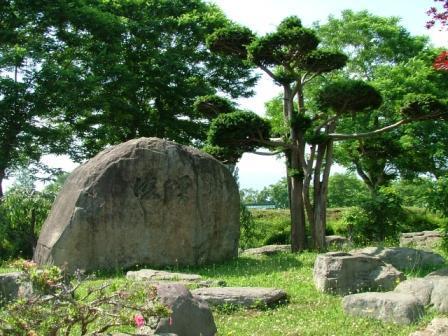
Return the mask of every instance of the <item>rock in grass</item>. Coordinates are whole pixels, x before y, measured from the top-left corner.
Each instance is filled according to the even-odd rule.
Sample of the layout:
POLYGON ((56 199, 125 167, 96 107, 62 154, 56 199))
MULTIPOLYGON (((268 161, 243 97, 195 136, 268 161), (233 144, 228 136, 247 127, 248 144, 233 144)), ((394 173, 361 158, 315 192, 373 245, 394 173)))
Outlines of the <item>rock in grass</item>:
POLYGON ((153 284, 173 282, 173 283, 194 284, 200 287, 225 286, 225 282, 221 280, 204 280, 200 275, 194 274, 171 272, 149 269, 142 269, 138 271, 131 271, 127 272, 126 277, 127 279, 137 281, 145 281, 153 284))
POLYGON ((219 262, 237 257, 238 243, 240 233, 239 214, 240 206, 238 188, 229 170, 215 158, 196 149, 157 138, 138 138, 106 149, 73 171, 62 188, 42 229, 33 259, 40 264, 66 265, 66 269, 70 271, 78 269, 91 270, 129 267, 136 264, 148 264, 156 266, 175 265, 196 265, 219 262))
POLYGON ((340 248, 348 246, 352 245, 348 238, 342 236, 336 235, 330 235, 325 237, 326 246, 330 248, 340 248))
POLYGON ((287 252, 291 252, 291 245, 268 245, 256 248, 251 248, 243 251, 242 255, 273 255, 278 253, 287 252))
POLYGON ((156 286, 158 299, 163 304, 168 306, 172 311, 170 318, 164 318, 160 320, 155 330, 156 335, 174 334, 184 336, 214 336, 217 330, 211 310, 205 302, 196 299, 185 286, 178 284, 160 284, 156 286))
POLYGON ((25 298, 29 297, 32 293, 32 284, 28 282, 23 281, 23 272, 11 272, 7 273, 0 274, 0 303, 9 301, 14 300, 20 298, 25 298))
POLYGON ((286 300, 288 295, 282 290, 273 288, 247 287, 212 287, 210 288, 200 288, 192 291, 193 296, 208 303, 213 306, 222 305, 231 305, 247 307, 268 306, 276 304, 286 300))
POLYGON ((410 334, 410 336, 448 336, 448 318, 434 318, 430 323, 424 330, 414 332, 414 333, 410 334))
POLYGON ((395 290, 398 293, 404 293, 413 295, 424 305, 431 305, 437 312, 444 313, 448 313, 448 277, 436 276, 431 276, 433 277, 417 278, 407 280, 399 284, 395 290))
POLYGON ((388 322, 392 322, 398 324, 410 324, 417 321, 423 316, 424 310, 423 306, 413 295, 391 292, 370 292, 348 295, 343 298, 343 308, 345 313, 349 315, 355 316, 372 318, 388 322))
POLYGON ((441 233, 438 231, 423 231, 421 232, 416 232, 404 233, 400 234, 400 238, 399 239, 401 247, 413 247, 426 249, 430 249, 435 247, 441 243, 443 238, 441 233))
POLYGON ((324 292, 338 294, 342 295, 366 291, 385 290, 383 291, 391 290, 395 287, 397 283, 405 279, 404 275, 392 266, 385 263, 378 258, 360 254, 358 255, 352 255, 348 253, 338 252, 331 252, 319 255, 316 259, 314 266, 313 275, 315 285, 317 289, 324 292))
POLYGON ((444 277, 448 277, 448 267, 446 268, 442 268, 438 270, 432 272, 427 275, 426 278, 431 277, 437 277, 441 276, 444 277))
POLYGON ((386 263, 393 265, 396 268, 401 271, 406 270, 411 270, 423 268, 439 267, 445 263, 444 257, 436 253, 405 247, 390 248, 378 247, 368 247, 366 248, 350 251, 351 254, 360 254, 377 257, 386 263))

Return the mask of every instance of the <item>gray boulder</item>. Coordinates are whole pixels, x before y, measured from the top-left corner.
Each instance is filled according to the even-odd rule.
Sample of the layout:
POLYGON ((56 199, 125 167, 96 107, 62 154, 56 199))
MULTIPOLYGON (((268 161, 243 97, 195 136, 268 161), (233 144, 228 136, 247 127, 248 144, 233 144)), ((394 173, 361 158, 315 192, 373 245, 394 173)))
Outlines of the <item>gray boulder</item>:
POLYGON ((353 316, 366 317, 399 324, 410 324, 416 321, 422 317, 424 312, 423 305, 413 296, 414 295, 390 292, 372 292, 368 293, 363 293, 348 295, 343 298, 343 308, 345 313, 353 316))
POLYGON ((430 323, 424 330, 414 332, 414 333, 410 334, 410 336, 448 336, 448 318, 434 318, 430 323))
POLYGON ((172 312, 170 318, 162 318, 154 331, 156 335, 173 334, 184 336, 214 336, 217 331, 211 310, 206 303, 196 299, 192 295, 185 286, 178 284, 161 284, 156 286, 157 292, 157 296, 160 302, 170 308, 172 312))
POLYGON ((15 300, 19 298, 27 298, 31 296, 33 291, 32 288, 32 284, 23 280, 23 274, 20 272, 12 272, 10 273, 6 273, 0 274, 0 304, 9 301, 15 300))
POLYGON ((448 268, 441 268, 441 269, 434 271, 428 274, 426 277, 443 276, 444 276, 448 277, 448 268))
POLYGON ((410 270, 418 268, 427 268, 440 266, 444 264, 445 262, 444 258, 438 254, 431 252, 405 247, 390 248, 378 247, 369 247, 351 251, 349 252, 353 254, 361 254, 380 258, 384 262, 392 265, 399 270, 410 270))
POLYGON ((244 255, 273 255, 278 253, 287 252, 291 252, 291 245, 267 245, 262 247, 246 249, 241 253, 244 255))
POLYGON ((405 279, 404 275, 392 266, 385 263, 378 258, 365 255, 353 255, 348 253, 338 252, 332 252, 319 255, 315 261, 313 273, 314 282, 318 290, 325 292, 343 295, 365 291, 384 290, 382 291, 392 290, 398 282, 405 279))
POLYGON ((175 265, 196 265, 223 261, 237 256, 239 233, 239 193, 234 179, 227 168, 211 156, 196 149, 155 138, 139 138, 107 149, 76 169, 69 177, 60 192, 42 229, 33 260, 41 264, 67 265, 68 270, 80 269, 89 270, 126 267, 137 264, 148 264, 156 266, 175 265))
POLYGON ((168 283, 180 283, 188 285, 193 284, 200 287, 225 286, 225 282, 220 280, 204 280, 200 275, 194 274, 171 272, 149 269, 142 269, 138 271, 131 271, 127 272, 126 277, 127 279, 137 281, 143 281, 147 282, 151 284, 168 283))
POLYGON ((434 288, 434 283, 430 279, 420 278, 412 278, 414 279, 409 279, 399 283, 394 291, 398 293, 409 294, 413 295, 425 306, 430 303, 431 299, 432 292, 434 288))
POLYGON ((442 241, 442 234, 438 231, 423 231, 421 232, 416 232, 404 233, 400 234, 399 243, 400 241, 400 246, 405 247, 412 247, 426 249, 431 249, 439 245, 442 241))
POLYGON ((227 304, 248 307, 256 307, 259 305, 268 306, 285 301, 287 298, 287 294, 283 290, 272 288, 246 287, 213 287, 209 288, 200 288, 192 291, 193 296, 204 301, 213 306, 227 304))
POLYGON ((432 306, 437 311, 441 313, 448 313, 448 277, 438 276, 430 276, 432 277, 418 278, 407 280, 401 283, 396 288, 394 292, 410 294, 416 297, 422 304, 432 306))

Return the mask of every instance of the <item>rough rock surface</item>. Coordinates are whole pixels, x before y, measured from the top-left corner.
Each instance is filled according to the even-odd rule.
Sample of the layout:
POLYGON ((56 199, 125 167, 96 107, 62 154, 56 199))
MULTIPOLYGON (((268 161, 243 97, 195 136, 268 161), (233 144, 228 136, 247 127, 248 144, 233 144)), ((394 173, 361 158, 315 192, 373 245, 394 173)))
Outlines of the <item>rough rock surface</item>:
POLYGON ((428 274, 426 277, 440 276, 444 276, 448 277, 448 268, 441 268, 441 269, 434 271, 428 274))
POLYGON ((343 308, 345 313, 353 316, 357 316, 373 318, 384 321, 400 324, 410 324, 416 321, 423 316, 424 311, 423 306, 413 295, 391 292, 372 292, 368 293, 363 293, 348 295, 343 298, 343 308))
POLYGON ((442 276, 428 276, 424 278, 416 278, 407 280, 401 283, 396 287, 395 292, 401 293, 405 293, 413 295, 424 305, 430 305, 437 311, 441 313, 448 313, 448 277, 442 276))
POLYGON ((207 336, 211 336, 215 335, 217 331, 211 310, 206 303, 196 299, 185 286, 178 284, 161 284, 156 286, 158 299, 162 303, 168 306, 172 311, 171 318, 162 318, 155 330, 155 334, 163 335, 171 333, 183 336, 196 336, 200 335, 207 336))
POLYGON ((448 336, 448 318, 434 318, 430 323, 424 330, 414 332, 414 333, 410 334, 410 336, 448 336))
POLYGON ((291 245, 268 245, 256 248, 251 248, 243 251, 242 254, 245 255, 272 255, 283 252, 291 252, 291 245))
POLYGON ((260 304, 268 306, 287 300, 287 294, 283 290, 272 288, 246 287, 212 287, 210 288, 200 288, 192 291, 193 296, 208 303, 213 306, 226 304, 237 305, 247 307, 255 307, 260 304))
POLYGON ((156 138, 139 138, 107 149, 76 169, 69 177, 57 198, 41 232, 34 257, 35 261, 42 264, 50 263, 63 266, 66 262, 69 270, 125 267, 136 264, 167 265, 195 265, 222 261, 237 256, 239 233, 239 197, 237 185, 227 168, 212 157, 195 149, 156 138))
POLYGON ((201 276, 196 274, 180 273, 149 269, 142 269, 138 271, 131 271, 127 272, 126 277, 127 279, 137 281, 145 281, 152 284, 166 283, 170 282, 187 284, 194 284, 200 287, 225 286, 225 282, 218 280, 204 280, 201 276))
POLYGON ((390 248, 376 247, 368 247, 366 248, 350 251, 351 254, 362 254, 379 258, 384 262, 392 265, 399 270, 410 270, 420 268, 436 267, 444 264, 445 262, 444 258, 438 254, 431 252, 405 247, 390 248))
POLYGON ((404 280, 405 276, 391 265, 386 264, 378 258, 366 255, 352 255, 348 253, 338 252, 331 252, 319 255, 316 260, 314 266, 313 275, 315 284, 318 290, 325 292, 343 295, 365 291, 384 290, 392 290, 399 281, 404 280))
POLYGON ((24 298, 29 297, 32 293, 32 284, 25 282, 21 280, 22 274, 21 272, 12 272, 8 273, 0 274, 0 304, 5 301, 14 300, 18 298, 24 298))
POLYGON ((402 233, 399 238, 400 246, 405 247, 414 247, 419 248, 430 249, 436 246, 441 243, 442 239, 442 234, 437 231, 421 231, 423 232, 418 232, 402 233))

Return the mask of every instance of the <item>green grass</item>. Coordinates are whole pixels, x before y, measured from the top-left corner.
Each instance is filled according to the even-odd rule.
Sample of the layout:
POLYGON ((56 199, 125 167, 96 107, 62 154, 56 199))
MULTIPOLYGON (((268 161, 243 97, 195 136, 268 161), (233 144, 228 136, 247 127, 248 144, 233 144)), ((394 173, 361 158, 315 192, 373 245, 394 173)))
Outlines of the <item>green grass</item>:
MULTIPOLYGON (((214 315, 220 336, 236 335, 241 336, 263 335, 270 336, 283 336, 314 335, 319 336, 382 335, 407 336, 413 331, 425 326, 435 315, 430 312, 416 325, 406 326, 400 326, 369 319, 347 317, 343 312, 341 304, 342 297, 321 293, 315 289, 312 278, 312 270, 317 253, 306 252, 299 254, 285 253, 269 257, 241 257, 235 260, 221 264, 201 267, 177 268, 172 270, 176 271, 197 273, 206 278, 226 281, 228 286, 271 287, 283 289, 289 294, 289 303, 275 307, 257 310, 253 309, 214 309, 214 315)), ((110 281, 117 285, 126 283, 123 272, 117 271, 113 273, 100 273, 95 280, 88 281, 85 286, 94 284, 98 285, 105 281, 110 281)))

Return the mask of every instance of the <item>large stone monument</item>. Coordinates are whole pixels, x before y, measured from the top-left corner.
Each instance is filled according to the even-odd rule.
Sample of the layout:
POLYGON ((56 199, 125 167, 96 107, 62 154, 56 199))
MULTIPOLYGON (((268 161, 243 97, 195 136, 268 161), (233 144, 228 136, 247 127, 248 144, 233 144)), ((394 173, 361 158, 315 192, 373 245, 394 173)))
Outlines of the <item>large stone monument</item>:
POLYGON ((107 149, 76 169, 68 178, 56 200, 41 232, 34 257, 35 262, 67 266, 68 270, 124 267, 136 264, 165 265, 194 265, 221 261, 237 256, 239 233, 239 195, 237 185, 227 168, 212 157, 196 149, 155 138, 139 138, 107 149))

